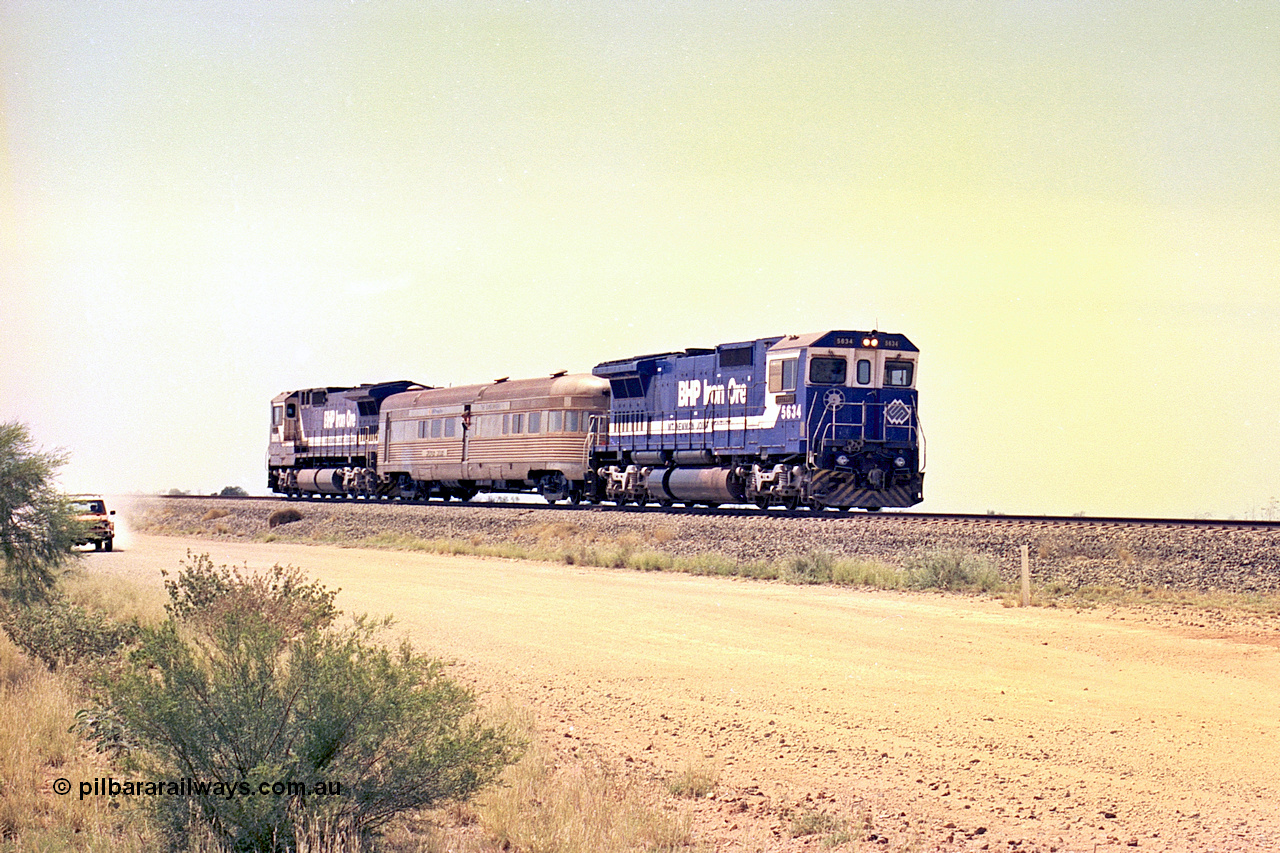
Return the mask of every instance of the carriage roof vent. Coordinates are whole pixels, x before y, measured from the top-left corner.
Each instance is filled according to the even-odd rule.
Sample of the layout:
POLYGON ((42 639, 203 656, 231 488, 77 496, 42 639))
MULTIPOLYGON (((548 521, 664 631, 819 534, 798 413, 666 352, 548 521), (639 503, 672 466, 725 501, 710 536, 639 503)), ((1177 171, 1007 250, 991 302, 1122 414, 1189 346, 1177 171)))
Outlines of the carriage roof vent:
POLYGON ((553 378, 558 378, 567 375, 568 371, 566 370, 559 370, 549 374, 553 378))
POLYGON ((498 378, 494 380, 494 384, 498 384, 503 383, 509 380, 510 376, 503 376, 505 377, 498 378))

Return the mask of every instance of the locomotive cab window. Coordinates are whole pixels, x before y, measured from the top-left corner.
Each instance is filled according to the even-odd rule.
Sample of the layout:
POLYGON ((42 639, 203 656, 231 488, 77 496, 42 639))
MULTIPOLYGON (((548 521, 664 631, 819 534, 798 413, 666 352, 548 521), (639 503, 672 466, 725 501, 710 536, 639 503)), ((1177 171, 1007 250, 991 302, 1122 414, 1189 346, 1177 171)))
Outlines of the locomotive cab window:
POLYGON ((886 362, 885 366, 884 385, 894 387, 908 387, 912 386, 914 362, 909 361, 891 360, 886 362))
POLYGON ((284 416, 284 406, 272 406, 272 426, 278 426, 283 422, 284 416))
POLYGON ((839 357, 815 357, 810 359, 809 381, 813 384, 828 385, 844 385, 847 373, 847 362, 845 358, 839 357))
POLYGON ((768 366, 768 392, 775 393, 795 391, 797 386, 798 360, 793 358, 770 362, 768 366))
POLYGON ((861 385, 867 385, 871 383, 872 371, 871 361, 867 359, 861 359, 857 361, 856 370, 856 375, 857 383, 861 385))

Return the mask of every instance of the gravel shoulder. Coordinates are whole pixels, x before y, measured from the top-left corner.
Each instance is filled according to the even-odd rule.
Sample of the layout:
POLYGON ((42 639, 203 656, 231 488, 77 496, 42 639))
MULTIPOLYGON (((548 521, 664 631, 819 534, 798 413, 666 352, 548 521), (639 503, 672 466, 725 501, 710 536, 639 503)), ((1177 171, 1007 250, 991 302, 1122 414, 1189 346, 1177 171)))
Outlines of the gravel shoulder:
MULTIPOLYGON (((1238 627, 1233 619, 1108 608, 1085 610, 1007 608, 994 599, 807 586, 576 567, 558 564, 257 541, 267 510, 259 505, 242 519, 227 516, 206 522, 168 516, 169 536, 131 534, 116 554, 88 554, 87 565, 153 585, 190 550, 209 552, 215 561, 262 566, 288 561, 343 591, 338 602, 348 612, 394 613, 415 644, 460 663, 460 672, 489 693, 535 710, 541 732, 568 762, 583 754, 602 756, 626 772, 654 779, 699 766, 719 778, 714 797, 693 801, 695 837, 713 850, 821 850, 833 835, 795 835, 798 817, 826 814, 853 830, 838 849, 1083 851, 1133 849, 1180 851, 1280 849, 1280 769, 1274 696, 1280 694, 1280 633, 1267 618, 1238 627), (187 523, 207 526, 209 533, 181 529, 187 523)), ((521 535, 522 509, 502 509, 483 522, 466 520, 482 508, 424 523, 422 508, 355 507, 359 510, 408 510, 406 525, 454 525, 450 536, 521 535)), ((360 527, 360 539, 383 521, 329 506, 308 514, 309 536, 360 527)), ((675 532, 661 544, 710 539, 695 523, 665 519, 675 532)), ((721 544, 738 536, 713 518, 721 544)), ((739 548, 766 548, 777 530, 739 548)))

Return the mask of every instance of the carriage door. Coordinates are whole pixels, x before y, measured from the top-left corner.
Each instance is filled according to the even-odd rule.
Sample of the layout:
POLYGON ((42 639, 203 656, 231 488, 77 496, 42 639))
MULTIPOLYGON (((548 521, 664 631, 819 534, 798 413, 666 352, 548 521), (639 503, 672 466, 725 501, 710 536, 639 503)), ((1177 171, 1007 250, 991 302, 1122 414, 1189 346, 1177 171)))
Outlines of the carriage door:
POLYGON ((468 460, 469 438, 471 430, 472 421, 471 406, 467 404, 463 406, 463 413, 459 419, 461 428, 461 455, 460 462, 464 463, 468 460))

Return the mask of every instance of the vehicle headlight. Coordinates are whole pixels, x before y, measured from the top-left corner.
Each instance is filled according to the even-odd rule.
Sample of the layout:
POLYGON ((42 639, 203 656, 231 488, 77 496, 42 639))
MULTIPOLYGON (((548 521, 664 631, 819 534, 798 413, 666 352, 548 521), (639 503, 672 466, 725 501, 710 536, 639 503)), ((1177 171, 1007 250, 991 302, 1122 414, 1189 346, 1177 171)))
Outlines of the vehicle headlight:
POLYGON ((899 468, 905 467, 907 463, 904 457, 898 456, 894 461, 894 465, 899 468))
POLYGON ((837 466, 843 467, 847 467, 849 465, 850 461, 849 457, 845 455, 841 455, 836 458, 836 462, 837 466))

